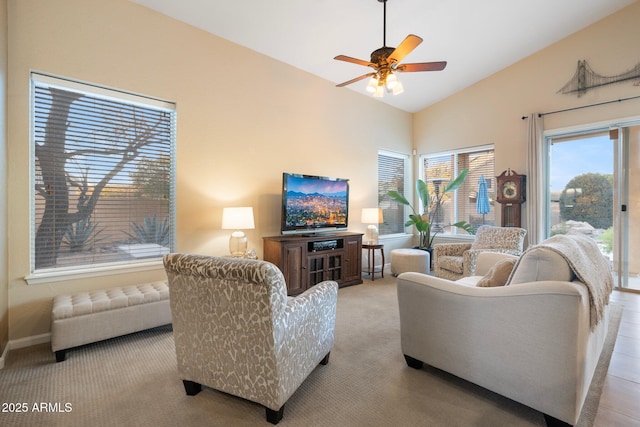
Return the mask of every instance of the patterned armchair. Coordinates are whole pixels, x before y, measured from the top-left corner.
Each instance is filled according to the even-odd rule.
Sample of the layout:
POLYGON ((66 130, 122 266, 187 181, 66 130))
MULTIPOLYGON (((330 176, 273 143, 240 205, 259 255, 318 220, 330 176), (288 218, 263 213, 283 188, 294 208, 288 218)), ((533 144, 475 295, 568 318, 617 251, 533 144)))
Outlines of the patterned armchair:
POLYGON ((168 276, 178 370, 188 396, 200 392, 202 385, 264 405, 268 422, 276 424, 282 419, 285 403, 318 364, 326 364, 333 346, 338 286, 336 282, 326 280, 294 298, 287 296, 284 278, 278 267, 264 261, 179 254, 169 254, 164 257, 165 270, 168 276))
POLYGON ((434 245, 434 273, 436 277, 453 280, 474 275, 477 256, 480 251, 488 251, 504 253, 518 256, 522 254, 526 229, 514 227, 498 227, 483 225, 478 228, 474 243, 440 244, 434 245))

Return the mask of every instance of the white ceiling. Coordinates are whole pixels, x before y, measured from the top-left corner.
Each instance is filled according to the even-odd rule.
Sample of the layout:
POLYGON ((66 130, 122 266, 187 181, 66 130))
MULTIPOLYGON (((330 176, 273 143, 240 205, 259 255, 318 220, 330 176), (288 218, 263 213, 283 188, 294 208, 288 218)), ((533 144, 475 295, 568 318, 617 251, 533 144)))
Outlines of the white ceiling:
MULTIPOLYGON (((396 47, 409 33, 423 37, 424 42, 404 59, 403 63, 441 61, 449 61, 445 70, 438 72, 399 73, 405 92, 396 96, 386 94, 380 101, 409 112, 416 112, 516 62, 630 4, 636 0, 483 0, 387 0, 387 46, 396 47)), ((323 78, 337 84, 370 72, 371 68, 334 60, 334 56, 341 54, 369 61, 371 51, 383 46, 383 3, 375 0, 130 0, 323 78)), ((366 96, 367 79, 337 90, 353 90, 366 96)))

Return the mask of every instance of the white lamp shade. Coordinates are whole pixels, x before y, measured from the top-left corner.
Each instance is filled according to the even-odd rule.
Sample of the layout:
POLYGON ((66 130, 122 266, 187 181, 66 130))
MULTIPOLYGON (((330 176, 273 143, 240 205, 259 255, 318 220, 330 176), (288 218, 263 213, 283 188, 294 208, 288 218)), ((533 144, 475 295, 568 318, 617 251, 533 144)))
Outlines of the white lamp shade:
POLYGON ((223 208, 222 219, 222 229, 230 229, 234 230, 251 229, 255 228, 253 211, 253 207, 232 207, 228 208, 223 208))
POLYGON ((403 93, 404 91, 402 84, 399 80, 392 90, 393 95, 397 95, 403 93))
POLYGON ((362 208, 361 222, 364 224, 378 224, 383 222, 383 214, 381 208, 362 208))
POLYGON ((386 86, 388 90, 392 90, 396 87, 399 82, 397 77, 393 74, 392 73, 388 75, 386 79, 386 86))
POLYGON ((368 86, 367 84, 366 90, 372 94, 376 92, 378 84, 378 80, 376 76, 373 76, 369 81, 368 86))

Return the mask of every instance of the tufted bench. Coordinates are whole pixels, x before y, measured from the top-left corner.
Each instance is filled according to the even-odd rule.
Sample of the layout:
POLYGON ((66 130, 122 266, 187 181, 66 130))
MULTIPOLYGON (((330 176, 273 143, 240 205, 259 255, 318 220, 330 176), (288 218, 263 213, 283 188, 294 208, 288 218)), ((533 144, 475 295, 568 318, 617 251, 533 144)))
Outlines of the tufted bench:
POLYGON ((54 298, 52 310, 51 345, 57 362, 65 361, 66 349, 160 326, 172 323, 171 312, 169 304, 169 289, 166 281, 85 292, 69 295, 59 295, 54 298))

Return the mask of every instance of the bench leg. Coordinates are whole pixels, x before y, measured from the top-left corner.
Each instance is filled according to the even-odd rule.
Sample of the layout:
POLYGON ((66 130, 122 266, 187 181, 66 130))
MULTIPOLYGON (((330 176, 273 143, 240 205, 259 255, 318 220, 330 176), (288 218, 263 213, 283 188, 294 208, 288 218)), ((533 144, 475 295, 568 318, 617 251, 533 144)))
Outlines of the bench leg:
POLYGON ((64 361, 66 357, 66 349, 62 349, 64 350, 59 350, 55 352, 56 362, 57 363, 64 361))

